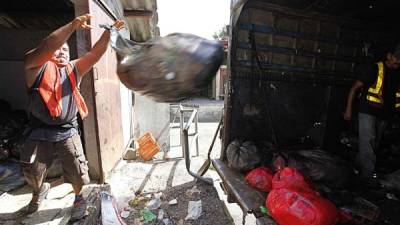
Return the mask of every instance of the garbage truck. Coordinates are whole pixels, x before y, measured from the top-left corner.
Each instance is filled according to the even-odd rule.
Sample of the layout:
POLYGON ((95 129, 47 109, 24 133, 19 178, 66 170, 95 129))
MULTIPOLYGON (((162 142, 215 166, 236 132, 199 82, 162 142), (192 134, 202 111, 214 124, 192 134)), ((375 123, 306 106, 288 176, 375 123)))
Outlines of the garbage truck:
MULTIPOLYGON (((310 163, 315 152, 325 152, 341 162, 345 161, 347 165, 345 170, 350 174, 343 174, 339 167, 327 172, 339 179, 343 176, 349 176, 347 182, 339 187, 320 186, 318 190, 321 194, 335 204, 338 209, 343 210, 360 224, 400 224, 399 203, 396 199, 396 190, 386 189, 383 185, 367 190, 354 179, 354 159, 357 152, 357 118, 350 123, 343 118, 348 93, 355 80, 366 71, 367 67, 383 58, 388 48, 400 40, 399 35, 397 12, 399 5, 398 1, 384 0, 357 1, 353 0, 232 0, 229 36, 228 69, 228 80, 225 96, 223 125, 220 134, 222 145, 220 158, 212 160, 212 164, 222 179, 221 186, 228 196, 228 201, 238 203, 245 214, 254 214, 258 224, 278 224, 268 213, 263 213, 259 206, 264 206, 268 193, 261 192, 249 186, 245 179, 246 172, 238 170, 229 165, 229 145, 233 142, 252 142, 257 146, 259 155, 247 156, 247 162, 272 167, 277 155, 289 155, 307 151, 311 152, 311 156, 307 154, 296 158, 304 164, 310 163)), ((382 151, 377 154, 377 167, 382 174, 390 174, 398 169, 398 158, 396 140, 399 136, 399 119, 390 122, 382 142, 382 151)))

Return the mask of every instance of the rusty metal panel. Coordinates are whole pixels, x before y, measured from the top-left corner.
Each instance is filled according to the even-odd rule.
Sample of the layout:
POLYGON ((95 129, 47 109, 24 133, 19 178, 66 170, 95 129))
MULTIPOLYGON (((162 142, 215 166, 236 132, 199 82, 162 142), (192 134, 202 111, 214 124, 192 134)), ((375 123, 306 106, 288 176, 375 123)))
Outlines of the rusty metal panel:
MULTIPOLYGON (((97 121, 98 133, 98 141, 100 153, 100 157, 103 174, 103 176, 109 172, 120 158, 124 149, 123 140, 121 110, 120 82, 116 74, 116 70, 117 62, 115 52, 109 47, 105 54, 93 68, 94 90, 95 109, 97 121)), ((106 15, 104 11, 96 4, 92 1, 89 1, 89 11, 93 16, 91 23, 95 28, 90 31, 91 35, 91 44, 94 45, 103 32, 104 30, 98 28, 100 24, 106 23, 111 24, 113 23, 112 19, 106 15)))
MULTIPOLYGON (((116 74, 116 67, 117 63, 115 53, 110 47, 99 61, 93 68, 83 79, 81 85, 81 91, 86 101, 89 111, 89 116, 84 121, 83 126, 86 155, 89 162, 89 171, 92 178, 97 179, 103 183, 108 172, 110 172, 120 158, 124 149, 123 142, 123 134, 121 112, 120 82, 116 74)), ((104 30, 99 28, 99 24, 107 23, 112 25, 112 20, 94 1, 87 0, 75 2, 75 14, 80 15, 86 13, 92 14, 91 24, 94 28, 89 31, 77 30, 77 43, 78 55, 81 56, 91 49, 91 48, 100 37, 104 30)))

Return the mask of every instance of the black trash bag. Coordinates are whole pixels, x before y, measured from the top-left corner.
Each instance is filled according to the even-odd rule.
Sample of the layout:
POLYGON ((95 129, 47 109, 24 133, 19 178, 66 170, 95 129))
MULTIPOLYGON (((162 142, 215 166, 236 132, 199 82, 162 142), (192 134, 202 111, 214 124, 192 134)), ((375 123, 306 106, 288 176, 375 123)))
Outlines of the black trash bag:
POLYGON ((260 159, 260 165, 268 167, 272 164, 271 163, 274 153, 276 153, 276 148, 271 142, 265 141, 260 141, 256 143, 257 149, 258 147, 258 152, 260 159))
POLYGON ((253 142, 248 141, 244 142, 235 140, 228 145, 227 150, 227 156, 228 166, 232 169, 242 172, 246 172, 259 166, 261 159, 260 161, 260 156, 258 150, 256 146, 253 142))
POLYGON ((321 150, 302 150, 300 151, 293 151, 283 152, 275 154, 272 164, 275 171, 285 167, 290 167, 295 168, 311 180, 316 183, 320 182, 330 187, 339 188, 344 188, 351 178, 352 174, 352 168, 349 163, 340 158, 321 150))
POLYGON ((384 176, 382 180, 380 182, 385 188, 386 189, 394 190, 396 191, 400 191, 400 170, 398 170, 394 172, 384 176))
POLYGON ((222 46, 219 42, 205 39, 191 34, 175 33, 160 38, 156 38, 144 43, 137 43, 123 38, 116 29, 111 29, 111 46, 116 50, 118 62, 117 73, 122 83, 128 88, 151 97, 155 100, 161 102, 177 102, 186 98, 191 97, 199 92, 209 84, 212 80, 223 61, 224 52, 222 46))

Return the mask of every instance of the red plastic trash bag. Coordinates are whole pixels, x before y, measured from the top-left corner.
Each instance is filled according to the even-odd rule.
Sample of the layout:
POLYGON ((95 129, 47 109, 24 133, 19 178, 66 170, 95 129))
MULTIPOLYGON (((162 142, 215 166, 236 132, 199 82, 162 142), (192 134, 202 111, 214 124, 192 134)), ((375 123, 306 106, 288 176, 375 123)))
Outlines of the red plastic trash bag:
POLYGON ((279 171, 275 174, 272 180, 272 188, 275 189, 285 188, 295 190, 308 192, 313 191, 313 189, 309 182, 307 182, 303 175, 296 169, 287 167, 279 171))
POLYGON ((273 189, 269 194, 266 201, 266 205, 273 219, 280 225, 335 225, 341 220, 341 216, 337 208, 332 203, 318 195, 316 192, 307 192, 282 188, 278 189, 273 189))
POLYGON ((251 186, 261 191, 268 192, 270 192, 272 188, 272 184, 273 174, 268 168, 264 167, 260 167, 250 171, 246 176, 246 180, 250 185, 251 186))

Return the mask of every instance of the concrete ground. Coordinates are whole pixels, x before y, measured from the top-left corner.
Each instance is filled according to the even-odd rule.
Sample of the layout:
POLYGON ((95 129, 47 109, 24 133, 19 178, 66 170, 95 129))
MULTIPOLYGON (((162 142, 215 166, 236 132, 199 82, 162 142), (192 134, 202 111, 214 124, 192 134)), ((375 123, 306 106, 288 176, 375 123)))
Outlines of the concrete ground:
MULTIPOLYGON (((127 207, 129 200, 134 198, 137 193, 153 193, 167 190, 169 188, 189 183, 195 179, 186 172, 185 164, 182 154, 182 150, 179 141, 180 138, 179 129, 172 129, 170 132, 170 138, 171 148, 167 153, 161 152, 157 154, 154 160, 145 162, 140 160, 132 161, 121 161, 116 167, 107 180, 120 208, 127 207)), ((23 209, 28 203, 31 197, 29 188, 25 187, 16 191, 4 194, 0 198, 0 225, 33 224, 53 225, 58 224, 66 224, 69 218, 69 214, 73 201, 72 189, 70 185, 64 184, 59 179, 53 182, 51 191, 48 198, 38 212, 28 216, 23 214, 23 209)), ((196 173, 207 157, 207 153, 213 136, 217 127, 223 103, 221 101, 215 102, 208 102, 204 100, 195 100, 191 102, 199 105, 200 116, 199 121, 210 121, 199 123, 199 156, 196 156, 196 151, 193 147, 191 150, 192 159, 191 164, 191 170, 196 173)), ((238 205, 227 203, 227 197, 223 192, 219 184, 220 178, 212 166, 205 176, 212 178, 214 182, 214 186, 218 193, 220 200, 224 202, 227 210, 232 218, 234 224, 242 224, 242 212, 238 205)), ((217 138, 212 155, 213 159, 219 157, 220 151, 220 140, 217 138)), ((255 224, 255 218, 249 215, 246 220, 246 225, 255 224)), ((94 185, 85 187, 87 193, 94 185)), ((228 225, 226 224, 214 224, 217 225, 228 225)))
MULTIPOLYGON (((148 162, 138 161, 121 161, 112 174, 108 181, 111 186, 111 189, 121 208, 125 207, 130 199, 134 198, 135 193, 153 193, 162 192, 170 188, 188 183, 195 180, 187 172, 185 166, 185 162, 182 156, 181 146, 179 146, 179 129, 173 129, 170 136, 171 148, 167 153, 167 159, 163 160, 165 153, 160 153, 156 155, 156 159, 148 162)), ((196 173, 206 159, 209 147, 218 124, 215 121, 211 123, 199 123, 199 156, 196 156, 196 150, 192 147, 191 152, 192 157, 191 164, 191 170, 196 173)), ((211 167, 205 175, 205 177, 209 177, 213 179, 215 189, 217 190, 220 200, 224 202, 229 215, 233 220, 233 224, 238 225, 242 224, 243 215, 240 207, 236 204, 227 202, 227 197, 223 192, 219 184, 221 181, 216 171, 211 167)), ((211 158, 217 158, 220 154, 220 141, 218 137, 215 143, 211 158)), ((249 215, 246 219, 246 224, 250 225, 255 225, 255 218, 249 215)), ((217 225, 229 225, 227 224, 214 224, 217 225)))

